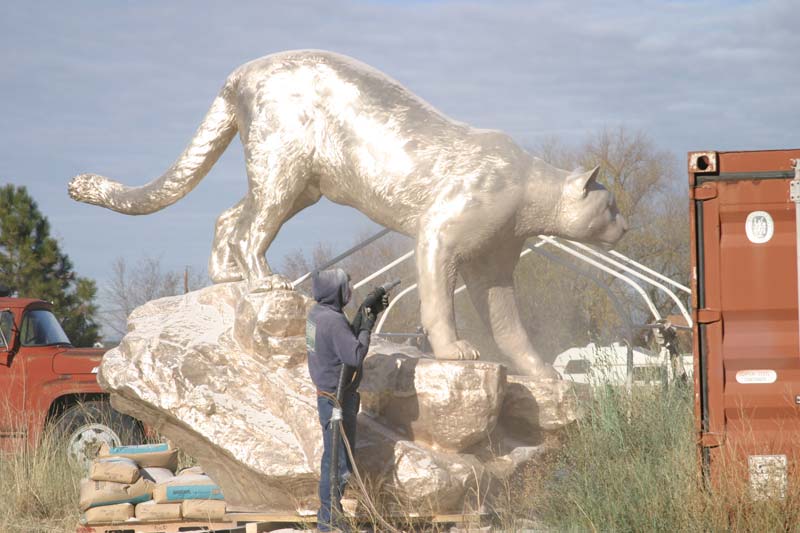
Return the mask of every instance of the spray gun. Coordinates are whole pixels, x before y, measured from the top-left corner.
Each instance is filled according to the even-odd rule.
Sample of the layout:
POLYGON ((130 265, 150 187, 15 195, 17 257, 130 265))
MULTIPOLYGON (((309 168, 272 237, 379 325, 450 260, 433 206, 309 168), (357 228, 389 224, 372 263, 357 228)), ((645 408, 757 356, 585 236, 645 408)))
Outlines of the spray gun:
MULTIPOLYGON (((342 420, 342 405, 345 391, 350 388, 359 384, 361 375, 360 367, 354 368, 342 363, 336 394, 336 399, 331 418, 332 432, 331 464, 329 473, 331 508, 331 518, 336 512, 341 513, 341 506, 338 502, 339 480, 338 470, 339 456, 339 441, 342 434, 341 424, 342 420)), ((360 306, 351 326, 352 331, 357 336, 361 330, 362 324, 368 314, 374 314, 373 310, 382 303, 384 297, 400 284, 402 280, 398 279, 386 283, 377 287, 371 292, 367 296, 360 306)))
POLYGON ((362 323, 365 317, 365 313, 370 313, 380 304, 384 297, 400 284, 402 280, 398 279, 386 283, 377 287, 371 292, 367 296, 359 308, 351 326, 353 333, 357 336, 361 328, 362 323))

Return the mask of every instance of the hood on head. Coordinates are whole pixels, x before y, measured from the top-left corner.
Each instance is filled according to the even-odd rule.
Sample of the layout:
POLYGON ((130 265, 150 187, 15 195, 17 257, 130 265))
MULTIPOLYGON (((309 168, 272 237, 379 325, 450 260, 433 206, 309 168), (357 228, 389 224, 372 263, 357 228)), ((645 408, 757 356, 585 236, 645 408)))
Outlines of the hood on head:
POLYGON ((330 306, 340 311, 348 302, 351 295, 349 284, 349 277, 344 270, 339 268, 331 270, 315 271, 312 274, 312 296, 318 303, 330 306))

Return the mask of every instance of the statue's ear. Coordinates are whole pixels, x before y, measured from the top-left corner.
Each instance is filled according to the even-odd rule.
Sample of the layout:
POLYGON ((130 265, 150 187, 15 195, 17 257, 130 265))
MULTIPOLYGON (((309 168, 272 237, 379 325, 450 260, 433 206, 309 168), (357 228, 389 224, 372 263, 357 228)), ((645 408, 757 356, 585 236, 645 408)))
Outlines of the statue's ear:
POLYGON ((564 186, 565 194, 575 197, 585 197, 591 185, 596 182, 600 167, 596 166, 595 168, 587 172, 577 171, 566 178, 566 181, 564 186))

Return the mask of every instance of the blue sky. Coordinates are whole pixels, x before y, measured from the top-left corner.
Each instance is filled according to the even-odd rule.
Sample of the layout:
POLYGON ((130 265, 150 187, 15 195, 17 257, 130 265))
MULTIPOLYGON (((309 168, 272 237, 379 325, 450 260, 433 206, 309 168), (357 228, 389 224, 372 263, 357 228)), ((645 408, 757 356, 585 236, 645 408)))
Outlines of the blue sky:
MULTIPOLYGON (((65 187, 71 176, 83 172, 101 173, 130 185, 142 184, 161 174, 183 149, 228 73, 242 62, 285 49, 320 48, 349 54, 384 71, 452 117, 479 127, 503 129, 528 148, 553 135, 573 143, 599 128, 621 124, 646 131, 659 147, 674 152, 681 162, 687 151, 800 147, 800 42, 796 3, 787 0, 760 2, 565 2, 559 1, 425 2, 313 1, 273 2, 144 1, 20 2, 3 4, 0 15, 0 183, 27 185, 80 274, 105 284, 115 257, 160 256, 166 267, 205 269, 216 216, 244 196, 246 183, 240 145, 236 139, 203 183, 181 202, 154 215, 133 218, 69 200, 65 187)), ((323 201, 286 224, 267 254, 274 266, 292 249, 310 247, 325 237, 336 251, 349 245, 355 235, 375 226, 351 209, 323 201)))

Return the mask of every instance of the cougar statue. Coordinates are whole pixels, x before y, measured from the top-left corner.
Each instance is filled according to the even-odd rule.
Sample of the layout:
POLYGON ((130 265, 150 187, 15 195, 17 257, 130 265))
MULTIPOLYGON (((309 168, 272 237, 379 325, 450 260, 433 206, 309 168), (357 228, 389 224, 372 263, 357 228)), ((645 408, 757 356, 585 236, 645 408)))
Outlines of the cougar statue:
POLYGON ((512 274, 526 238, 543 233, 608 246, 617 242, 628 228, 610 193, 596 181, 597 170, 572 172, 557 169, 520 148, 509 136, 497 131, 476 129, 450 119, 382 72, 344 56, 324 51, 288 51, 260 58, 241 66, 229 76, 187 148, 162 176, 141 187, 129 187, 96 174, 80 174, 69 183, 69 194, 77 200, 132 215, 150 214, 172 204, 190 192, 210 169, 238 131, 245 152, 248 191, 243 199, 218 217, 210 262, 210 275, 214 283, 247 280, 252 292, 292 288, 288 280, 272 273, 264 254, 284 222, 324 196, 334 202, 354 207, 379 224, 415 238, 421 318, 437 358, 477 359, 479 352, 466 341, 457 339, 452 298, 456 273, 461 273, 474 303, 498 345, 524 373, 536 375, 546 371, 522 325, 515 300, 512 274))

